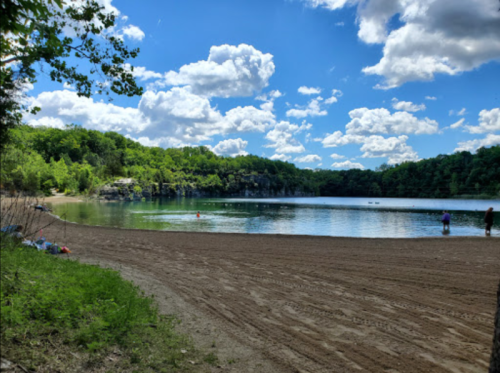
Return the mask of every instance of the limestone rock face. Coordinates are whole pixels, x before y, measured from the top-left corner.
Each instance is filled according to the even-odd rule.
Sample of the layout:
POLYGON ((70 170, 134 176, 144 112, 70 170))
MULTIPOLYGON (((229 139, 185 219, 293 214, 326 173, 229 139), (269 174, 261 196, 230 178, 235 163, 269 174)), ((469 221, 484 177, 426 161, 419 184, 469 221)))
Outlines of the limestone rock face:
POLYGON ((303 197, 314 196, 314 193, 307 193, 297 188, 295 189, 286 188, 274 182, 267 175, 243 175, 233 179, 228 183, 216 186, 204 185, 200 186, 195 183, 184 182, 180 183, 172 183, 154 184, 146 185, 131 178, 127 178, 116 180, 112 184, 102 187, 98 194, 98 198, 109 200, 118 200, 125 201, 140 200, 143 198, 164 197, 175 198, 188 197, 192 198, 213 197, 238 197, 259 198, 282 197, 303 197))

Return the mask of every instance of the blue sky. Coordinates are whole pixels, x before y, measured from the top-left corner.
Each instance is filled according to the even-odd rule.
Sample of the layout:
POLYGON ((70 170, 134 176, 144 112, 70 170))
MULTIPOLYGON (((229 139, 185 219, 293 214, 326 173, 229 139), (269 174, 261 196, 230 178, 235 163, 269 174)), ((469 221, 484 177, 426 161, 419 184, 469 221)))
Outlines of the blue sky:
POLYGON ((143 1, 101 0, 108 10, 120 15, 115 33, 122 37, 128 46, 141 48, 140 56, 132 62, 137 79, 145 89, 143 96, 131 98, 117 97, 112 101, 96 96, 91 99, 78 98, 70 86, 52 82, 42 73, 30 94, 31 104, 43 108, 38 115, 24 117, 31 125, 61 127, 71 122, 102 131, 114 130, 146 145, 162 146, 207 145, 220 155, 252 154, 292 162, 300 167, 338 169, 358 168, 373 169, 383 163, 395 164, 408 160, 412 161, 500 143, 500 14, 497 1, 489 0, 459 0, 452 2, 437 0, 222 0, 143 1))

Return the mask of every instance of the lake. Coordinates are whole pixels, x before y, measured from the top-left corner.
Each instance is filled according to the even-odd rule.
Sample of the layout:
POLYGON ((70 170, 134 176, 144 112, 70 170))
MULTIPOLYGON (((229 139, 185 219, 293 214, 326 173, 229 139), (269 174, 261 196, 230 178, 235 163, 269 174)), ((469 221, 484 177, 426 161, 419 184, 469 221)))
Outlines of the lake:
POLYGON ((196 199, 192 198, 174 199, 158 199, 142 202, 90 202, 59 204, 52 206, 55 214, 68 221, 84 224, 128 228, 181 231, 247 233, 288 234, 357 237, 392 237, 396 238, 442 236, 441 211, 445 209, 449 210, 452 216, 450 236, 484 236, 484 213, 487 208, 492 207, 496 210, 492 236, 500 236, 500 200, 459 200, 364 198, 316 197, 307 198, 247 199, 243 198, 221 199, 196 199), (201 218, 196 217, 197 210, 201 212, 201 218))

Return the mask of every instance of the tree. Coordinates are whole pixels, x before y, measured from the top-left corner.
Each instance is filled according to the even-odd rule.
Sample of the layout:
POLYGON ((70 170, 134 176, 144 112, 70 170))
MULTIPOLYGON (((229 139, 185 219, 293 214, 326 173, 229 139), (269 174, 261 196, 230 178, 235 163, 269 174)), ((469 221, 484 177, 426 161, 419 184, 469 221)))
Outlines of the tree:
MULTIPOLYGON (((1 118, 0 137, 0 151, 4 148, 7 140, 8 130, 21 122, 21 111, 25 109, 22 102, 23 84, 36 82, 36 62, 43 63, 53 81, 64 82, 74 85, 79 96, 90 97, 92 93, 107 94, 111 91, 117 94, 131 96, 142 94, 142 88, 137 85, 132 74, 134 69, 125 63, 138 55, 139 49, 129 50, 120 37, 116 37, 112 31, 115 24, 115 14, 107 13, 95 0, 84 0, 66 4, 61 0, 2 0, 1 4, 0 29, 1 33, 0 44, 1 53, 0 74, 0 114, 1 118), (69 61, 70 56, 88 63, 73 66, 69 61), (90 66, 86 71, 82 66, 90 66)), ((39 110, 35 108, 32 112, 39 110)))

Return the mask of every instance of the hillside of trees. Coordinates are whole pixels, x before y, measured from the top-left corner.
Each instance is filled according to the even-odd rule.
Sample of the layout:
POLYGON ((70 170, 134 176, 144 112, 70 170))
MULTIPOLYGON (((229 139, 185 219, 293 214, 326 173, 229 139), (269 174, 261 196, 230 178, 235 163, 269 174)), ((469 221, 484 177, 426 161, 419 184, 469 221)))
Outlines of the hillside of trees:
POLYGON ((287 162, 275 161, 252 155, 233 157, 218 156, 205 147, 169 148, 147 147, 114 132, 104 133, 70 125, 66 129, 36 128, 24 125, 10 130, 12 142, 3 150, 1 158, 0 189, 12 192, 42 193, 49 194, 52 188, 70 194, 96 194, 103 186, 123 177, 136 179, 139 186, 151 190, 153 195, 159 195, 162 190, 197 190, 211 196, 243 195, 248 190, 259 192, 259 188, 266 188, 269 196, 313 195, 320 196, 352 196, 438 198, 500 198, 500 146, 479 149, 476 154, 462 152, 394 166, 383 165, 375 171, 357 169, 342 171, 300 169, 287 162))

